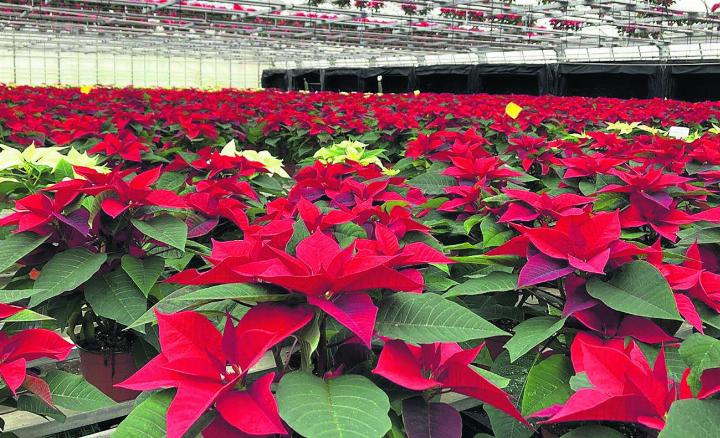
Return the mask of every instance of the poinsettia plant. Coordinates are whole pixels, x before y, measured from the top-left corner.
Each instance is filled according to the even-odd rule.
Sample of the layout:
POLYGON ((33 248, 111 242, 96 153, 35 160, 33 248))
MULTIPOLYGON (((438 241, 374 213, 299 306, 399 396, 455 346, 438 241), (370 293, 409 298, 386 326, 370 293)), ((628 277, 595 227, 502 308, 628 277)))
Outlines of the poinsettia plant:
MULTIPOLYGON (((99 155, 109 172, 77 165, 65 176, 30 184, 0 221, 5 225, 0 254, 10 272, 3 284, 6 304, 57 319, 33 324, 49 328, 71 324, 70 334, 80 345, 96 342, 111 350, 131 343, 140 369, 117 386, 144 393, 115 433, 122 438, 143 430, 152 435, 256 436, 343 436, 350 432, 367 437, 461 436, 470 433, 510 436, 594 434, 640 436, 708 435, 717 415, 720 262, 718 242, 720 164, 717 104, 519 96, 385 95, 347 96, 343 94, 176 90, 0 89, 1 137, 17 152, 34 141, 36 148, 65 146, 99 155), (692 134, 678 139, 669 135, 677 125, 687 126, 692 134), (51 105, 67 99, 77 106, 51 105), (3 109, 11 98, 20 103, 3 109)), ((16 386, 21 366, 13 363, 14 374, 0 377, 16 386)), ((58 391, 54 373, 47 378, 51 391, 58 391)))

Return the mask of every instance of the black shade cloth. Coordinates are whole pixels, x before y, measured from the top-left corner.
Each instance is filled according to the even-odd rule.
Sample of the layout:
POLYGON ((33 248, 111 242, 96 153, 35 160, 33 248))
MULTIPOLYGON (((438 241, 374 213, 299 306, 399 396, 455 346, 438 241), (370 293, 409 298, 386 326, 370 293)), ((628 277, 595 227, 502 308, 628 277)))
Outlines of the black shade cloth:
POLYGON ((720 100, 720 65, 693 65, 669 66, 668 73, 668 96, 673 99, 695 102, 714 100, 720 100))
POLYGON ((540 90, 537 78, 533 76, 513 75, 504 75, 498 74, 496 75, 486 75, 481 78, 481 92, 489 94, 515 94, 540 95, 540 90))
POLYGON ((361 79, 357 69, 327 69, 325 72, 323 90, 328 91, 360 91, 361 87, 361 79))
POLYGON ((285 90, 289 90, 290 76, 288 71, 282 70, 263 70, 261 78, 261 86, 264 88, 272 88, 285 90))
POLYGON ((624 64, 560 64, 558 68, 558 90, 560 95, 567 96, 633 98, 645 98, 658 97, 664 94, 665 85, 663 81, 663 75, 659 66, 624 64))
POLYGON ((477 91, 490 94, 527 94, 531 95, 552 94, 555 92, 554 76, 554 67, 550 65, 497 64, 499 65, 477 65, 476 70, 478 87, 477 91))
POLYGON ((325 71, 318 69, 297 69, 290 71, 291 82, 290 83, 290 89, 295 90, 305 90, 306 88, 305 84, 307 84, 309 91, 323 91, 323 83, 325 71))
POLYGON ((473 66, 469 65, 438 65, 436 66, 425 66, 415 68, 415 73, 416 83, 415 88, 423 92, 465 94, 473 92, 473 66))
POLYGON ((412 67, 337 68, 323 69, 265 70, 262 75, 262 87, 300 90, 304 90, 306 82, 310 90, 379 92, 377 76, 382 76, 382 91, 388 93, 403 93, 413 91, 456 93, 523 94, 533 95, 554 94, 570 96, 637 98, 667 97, 687 101, 720 100, 720 64, 676 65, 661 65, 593 63, 579 64, 564 63, 541 65, 501 64, 466 65, 443 65, 412 67))
POLYGON ((375 93, 379 91, 377 76, 382 76, 382 86, 383 92, 390 93, 405 93, 413 90, 415 85, 415 79, 414 68, 410 67, 385 67, 381 68, 358 69, 358 74, 360 81, 360 91, 375 93))

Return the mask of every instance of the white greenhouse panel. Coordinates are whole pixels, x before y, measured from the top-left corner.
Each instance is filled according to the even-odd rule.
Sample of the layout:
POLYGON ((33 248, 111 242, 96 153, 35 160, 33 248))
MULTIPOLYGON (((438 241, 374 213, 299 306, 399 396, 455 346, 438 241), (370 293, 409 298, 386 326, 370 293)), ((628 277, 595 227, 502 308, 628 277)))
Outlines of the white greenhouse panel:
POLYGON ((78 85, 78 53, 60 53, 60 82, 64 84, 73 85, 78 85))

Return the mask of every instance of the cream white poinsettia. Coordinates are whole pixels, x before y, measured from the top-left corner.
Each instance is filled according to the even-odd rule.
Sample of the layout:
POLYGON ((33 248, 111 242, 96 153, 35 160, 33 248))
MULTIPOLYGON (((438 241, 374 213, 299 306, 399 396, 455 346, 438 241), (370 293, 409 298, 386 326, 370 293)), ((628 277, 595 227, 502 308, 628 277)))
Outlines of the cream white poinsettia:
POLYGON ((97 157, 88 155, 87 152, 81 153, 71 147, 67 154, 64 158, 68 163, 74 166, 78 166, 82 167, 91 168, 97 171, 103 173, 107 173, 111 171, 103 166, 99 166, 97 157))
POLYGON ((4 170, 18 167, 23 165, 24 161, 22 157, 22 154, 19 150, 2 145, 0 145, 1 150, 0 155, 0 171, 4 170))
POLYGON ((640 122, 627 123, 623 122, 616 122, 612 123, 608 123, 606 130, 611 131, 615 131, 622 135, 632 134, 633 130, 640 126, 640 122))
POLYGON ((658 135, 656 134, 664 132, 660 129, 649 126, 647 125, 641 124, 637 126, 638 131, 639 130, 649 133, 653 135, 658 135))
POLYGON ((341 163, 347 161, 353 161, 365 166, 371 164, 375 164, 384 169, 384 167, 379 157, 383 154, 384 149, 366 150, 367 144, 354 140, 344 140, 344 141, 319 149, 314 155, 315 158, 324 163, 341 163))
POLYGON ((90 156, 86 153, 81 153, 73 148, 68 149, 67 154, 61 153, 68 148, 58 147, 42 147, 38 148, 32 144, 21 151, 5 145, 0 145, 0 171, 4 170, 13 169, 26 170, 26 166, 44 166, 49 168, 54 172, 62 160, 74 166, 79 166, 92 168, 101 172, 109 171, 104 167, 98 165, 98 158, 90 156))
POLYGON ((352 161, 365 166, 372 164, 376 165, 381 168, 386 175, 396 175, 398 171, 386 168, 380 159, 385 151, 384 149, 366 150, 368 145, 356 140, 346 140, 320 149, 314 154, 314 158, 324 163, 342 163, 346 161, 352 161))
POLYGON ((220 155, 232 157, 236 157, 238 156, 246 158, 248 160, 261 163, 271 175, 276 174, 284 178, 291 178, 284 169, 283 166, 283 161, 273 156, 267 151, 261 151, 249 150, 237 151, 235 140, 232 140, 224 146, 220 153, 220 155))

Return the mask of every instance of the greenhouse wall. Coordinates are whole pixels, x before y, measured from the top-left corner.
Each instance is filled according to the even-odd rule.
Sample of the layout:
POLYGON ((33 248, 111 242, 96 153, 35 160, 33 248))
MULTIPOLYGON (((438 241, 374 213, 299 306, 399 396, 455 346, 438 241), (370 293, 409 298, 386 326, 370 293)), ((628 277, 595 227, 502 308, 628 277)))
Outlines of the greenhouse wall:
POLYGON ((0 83, 6 83, 22 85, 96 85, 150 87, 196 87, 201 88, 214 87, 259 88, 262 70, 268 66, 261 63, 209 57, 158 56, 146 54, 122 54, 66 52, 30 49, 0 52, 0 83))

